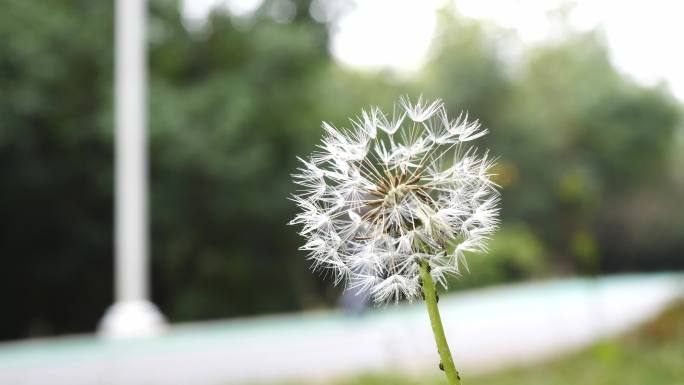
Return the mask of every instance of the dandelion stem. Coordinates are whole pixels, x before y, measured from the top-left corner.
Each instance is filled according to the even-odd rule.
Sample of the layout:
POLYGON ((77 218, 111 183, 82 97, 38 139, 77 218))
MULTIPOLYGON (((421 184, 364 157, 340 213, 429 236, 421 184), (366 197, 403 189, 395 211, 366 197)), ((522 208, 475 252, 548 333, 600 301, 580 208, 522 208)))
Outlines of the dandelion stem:
POLYGON ((437 303, 437 298, 435 286, 429 270, 429 266, 427 261, 420 262, 420 272, 423 284, 423 290, 425 299, 432 328, 442 365, 450 385, 459 385, 461 384, 459 375, 455 367, 447 341, 445 335, 437 303))

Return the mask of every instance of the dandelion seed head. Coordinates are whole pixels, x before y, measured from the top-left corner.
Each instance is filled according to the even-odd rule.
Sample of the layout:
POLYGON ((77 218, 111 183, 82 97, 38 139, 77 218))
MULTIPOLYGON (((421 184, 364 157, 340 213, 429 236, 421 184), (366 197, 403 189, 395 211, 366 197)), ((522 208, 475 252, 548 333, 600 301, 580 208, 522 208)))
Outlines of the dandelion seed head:
POLYGON ((421 96, 414 102, 403 96, 388 115, 376 107, 362 111, 358 117, 351 119, 349 128, 338 128, 328 123, 323 123, 324 138, 308 159, 300 159, 301 165, 293 177, 300 188, 292 198, 300 210, 290 224, 301 226, 300 234, 307 240, 300 249, 308 252, 313 268, 332 271, 335 283, 345 282, 347 287, 368 291, 376 302, 381 303, 421 297, 419 264, 427 261, 434 281, 446 288, 449 276, 458 276, 465 265, 465 252, 485 252, 487 241, 497 227, 499 195, 490 171, 495 162, 488 152, 480 155, 470 143, 488 133, 476 120, 472 121, 463 112, 454 119, 449 118, 441 100, 427 101, 421 96))

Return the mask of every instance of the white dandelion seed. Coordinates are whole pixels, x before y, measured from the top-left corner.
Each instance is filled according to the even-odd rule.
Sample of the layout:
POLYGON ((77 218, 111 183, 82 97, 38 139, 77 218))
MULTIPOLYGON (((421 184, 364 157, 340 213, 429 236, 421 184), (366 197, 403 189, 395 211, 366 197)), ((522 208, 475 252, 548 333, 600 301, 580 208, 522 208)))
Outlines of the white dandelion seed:
POLYGON ((453 120, 449 119, 440 99, 429 103, 420 96, 414 104, 406 97, 402 97, 389 116, 374 107, 351 120, 351 129, 340 129, 323 122, 325 134, 317 150, 306 160, 300 159, 302 165, 293 177, 301 189, 292 198, 301 211, 290 223, 303 226, 300 234, 307 239, 301 249, 308 252, 314 269, 330 269, 337 283, 345 280, 347 287, 367 290, 378 303, 421 297, 419 263, 428 263, 433 281, 446 287, 448 276, 460 274, 460 266, 465 266, 464 252, 485 252, 487 241, 498 225, 498 193, 490 171, 495 162, 487 153, 480 155, 467 143, 487 134, 477 121, 468 121, 468 115, 463 113, 453 120))

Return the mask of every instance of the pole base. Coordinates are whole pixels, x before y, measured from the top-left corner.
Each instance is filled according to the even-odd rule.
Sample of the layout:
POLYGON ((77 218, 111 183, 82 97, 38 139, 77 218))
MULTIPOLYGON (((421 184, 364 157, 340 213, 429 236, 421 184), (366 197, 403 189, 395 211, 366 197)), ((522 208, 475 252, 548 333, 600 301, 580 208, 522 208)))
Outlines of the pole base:
POLYGON ((154 304, 146 300, 128 300, 114 303, 106 312, 99 324, 98 329, 98 335, 107 339, 117 339, 147 337, 155 336, 161 334, 166 328, 166 323, 164 317, 154 304))

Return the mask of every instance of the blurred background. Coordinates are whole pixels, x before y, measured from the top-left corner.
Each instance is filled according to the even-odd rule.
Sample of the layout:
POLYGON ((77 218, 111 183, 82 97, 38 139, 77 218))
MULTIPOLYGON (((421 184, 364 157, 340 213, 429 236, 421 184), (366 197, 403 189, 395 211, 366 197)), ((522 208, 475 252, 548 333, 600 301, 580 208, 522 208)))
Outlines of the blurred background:
MULTIPOLYGON (((295 189, 290 176, 297 166, 296 157, 309 153, 321 137, 320 121, 339 124, 371 104, 387 110, 401 94, 443 98, 449 112, 466 110, 491 131, 480 143, 501 157, 496 170, 503 194, 501 229, 492 240, 490 253, 469 257, 470 273, 452 282, 451 292, 526 281, 580 280, 625 273, 638 277, 684 270, 684 133, 682 101, 684 97, 681 6, 673 2, 506 1, 254 0, 150 0, 148 11, 148 135, 149 139, 151 298, 170 323, 240 318, 265 315, 337 308, 342 289, 310 271, 294 228, 284 225, 296 212, 287 196, 295 189)), ((114 3, 110 1, 40 0, 4 0, 0 5, 0 250, 3 265, 0 269, 0 339, 7 341, 93 332, 113 298, 114 3)), ((684 311, 675 307, 642 329, 592 347, 580 355, 511 375, 493 374, 500 383, 534 374, 555 384, 570 373, 619 373, 642 353, 657 352, 649 371, 657 375, 629 383, 684 384, 684 311)), ((348 383, 425 383, 373 374, 348 383)), ((606 377, 598 383, 622 383, 622 377, 606 377)), ((9 357, 16 345, 9 344, 4 353, 9 357)))

